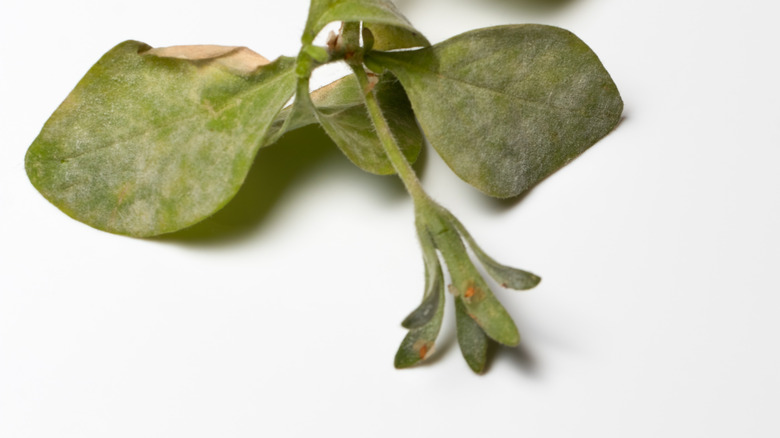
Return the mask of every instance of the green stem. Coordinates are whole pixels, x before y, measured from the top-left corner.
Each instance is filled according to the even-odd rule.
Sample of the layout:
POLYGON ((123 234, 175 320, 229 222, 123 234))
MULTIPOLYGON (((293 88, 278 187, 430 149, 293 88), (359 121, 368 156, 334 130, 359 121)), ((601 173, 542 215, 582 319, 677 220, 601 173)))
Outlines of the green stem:
MULTIPOLYGON (((464 275, 456 275, 459 279, 474 277, 473 267, 467 257, 465 247, 453 224, 444 219, 452 215, 429 197, 424 191, 413 169, 404 156, 394 137, 382 113, 378 102, 373 91, 364 92, 366 105, 377 132, 378 136, 384 147, 385 152, 415 203, 418 227, 422 227, 429 230, 436 246, 440 249, 451 273, 464 273, 464 275)), ((361 65, 350 64, 363 90, 368 90, 370 86, 366 72, 361 65)), ((455 287, 463 288, 463 284, 459 284, 455 287)))
POLYGON ((357 78, 363 93, 366 106, 384 150, 395 170, 417 206, 419 203, 427 204, 430 199, 423 189, 413 169, 401 151, 383 114, 378 101, 373 91, 366 72, 361 63, 349 63, 357 78))
MULTIPOLYGON (((365 102, 379 138, 390 161, 413 199, 415 204, 418 228, 422 227, 430 231, 433 239, 441 250, 451 271, 468 272, 471 265, 465 257, 466 251, 462 241, 457 231, 451 223, 444 218, 452 215, 428 196, 423 189, 412 167, 404 156, 393 135, 382 113, 377 99, 372 91, 364 91, 365 102)), ((363 90, 370 90, 368 77, 362 65, 350 64, 363 90)))
POLYGON ((361 24, 358 22, 344 22, 342 25, 341 33, 343 48, 346 53, 353 54, 359 51, 360 47, 360 34, 361 24))

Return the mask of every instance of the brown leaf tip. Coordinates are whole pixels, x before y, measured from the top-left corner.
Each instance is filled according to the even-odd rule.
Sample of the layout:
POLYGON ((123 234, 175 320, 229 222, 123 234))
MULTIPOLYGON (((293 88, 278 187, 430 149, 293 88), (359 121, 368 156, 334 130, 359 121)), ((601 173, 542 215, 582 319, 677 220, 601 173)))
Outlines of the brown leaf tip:
POLYGON ((269 64, 270 61, 261 55, 246 47, 238 46, 204 45, 182 45, 176 46, 154 48, 150 49, 142 54, 168 58, 173 58, 204 62, 215 62, 238 74, 248 74, 253 72, 263 65, 269 64))

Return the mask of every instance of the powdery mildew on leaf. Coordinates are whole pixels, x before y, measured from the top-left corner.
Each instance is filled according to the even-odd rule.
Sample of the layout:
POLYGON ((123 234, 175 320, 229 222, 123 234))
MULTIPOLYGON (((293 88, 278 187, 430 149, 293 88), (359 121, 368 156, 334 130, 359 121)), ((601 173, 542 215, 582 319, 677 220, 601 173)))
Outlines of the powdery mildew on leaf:
POLYGON ((512 25, 477 30, 459 35, 432 47, 414 51, 371 53, 366 60, 373 69, 387 68, 396 74, 406 90, 426 137, 456 174, 486 194, 497 197, 515 196, 530 188, 580 154, 615 127, 622 111, 622 101, 612 80, 594 53, 577 37, 565 30, 544 25, 512 25))
MULTIPOLYGON (((407 161, 414 163, 422 147, 423 137, 417 125, 407 97, 397 80, 390 74, 385 74, 375 85, 373 90, 362 91, 353 75, 344 78, 344 94, 356 96, 355 105, 343 105, 317 106, 317 119, 329 135, 348 158, 356 165, 367 172, 383 175, 392 174, 395 170, 386 155, 380 140, 377 136, 371 120, 368 115, 361 93, 366 92, 375 92, 385 117, 407 161)), ((342 95, 337 101, 346 101, 342 95)))
MULTIPOLYGON (((250 74, 236 74, 233 67, 248 69, 247 57, 257 63, 258 58, 241 50, 215 50, 220 56, 213 58, 214 50, 195 50, 205 57, 196 60, 156 56, 147 44, 130 41, 115 46, 95 64, 51 117, 26 155, 26 168, 31 181, 44 196, 70 216, 102 230, 135 236, 149 236, 175 231, 201 221, 225 205, 238 190, 272 121, 294 90, 293 60, 286 57, 254 69, 250 74)), ((182 54, 182 49, 172 49, 174 53, 182 54)))
POLYGON ((135 236, 150 236, 178 230, 202 220, 226 204, 240 188, 259 148, 274 143, 286 132, 310 124, 319 123, 353 164, 377 175, 397 172, 415 203, 415 223, 422 248, 426 275, 422 302, 401 324, 409 330, 395 356, 395 366, 402 369, 420 363, 431 354, 440 330, 445 306, 445 268, 451 283, 446 286, 454 297, 458 344, 471 370, 484 372, 490 344, 516 346, 520 341, 518 328, 476 267, 465 245, 469 246, 489 276, 505 287, 521 290, 536 287, 540 277, 496 262, 479 247, 463 225, 425 193, 412 167, 423 142, 414 113, 434 147, 459 176, 492 197, 519 195, 571 160, 615 127, 623 105, 614 83, 593 52, 569 31, 542 25, 502 26, 465 33, 432 47, 387 0, 313 0, 298 59, 282 58, 272 62, 244 47, 204 45, 155 48, 132 40, 118 45, 96 63, 47 122, 26 155, 26 169, 32 183, 48 200, 76 219, 102 230, 135 236), (308 81, 315 67, 333 61, 346 61, 354 73, 310 94, 308 81), (345 21, 339 34, 332 37, 327 48, 310 45, 315 34, 330 21, 345 21), (375 51, 424 47, 415 51, 381 52, 375 51), (292 106, 281 108, 295 94, 292 106))
MULTIPOLYGON (((272 137, 277 138, 285 132, 314 123, 319 123, 348 159, 364 171, 380 175, 393 174, 394 170, 375 131, 366 109, 361 90, 354 76, 349 75, 312 92, 310 98, 311 104, 291 105, 281 112, 272 126, 272 137), (286 121, 289 116, 292 120, 286 121)), ((418 127, 408 99, 401 85, 392 74, 386 74, 377 80, 374 90, 382 108, 385 116, 406 159, 412 163, 417 159, 423 144, 423 136, 418 127)))

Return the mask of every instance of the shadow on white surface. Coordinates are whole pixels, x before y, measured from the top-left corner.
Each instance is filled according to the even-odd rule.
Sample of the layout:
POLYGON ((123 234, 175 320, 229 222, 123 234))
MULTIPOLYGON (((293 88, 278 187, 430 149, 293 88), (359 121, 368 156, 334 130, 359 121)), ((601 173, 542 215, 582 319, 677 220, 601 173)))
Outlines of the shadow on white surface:
POLYGON ((231 244, 256 232, 261 228, 274 210, 282 205, 296 186, 305 182, 309 184, 319 182, 306 179, 313 174, 323 176, 318 170, 327 167, 328 173, 324 178, 347 175, 355 180, 356 185, 367 185, 383 194, 384 199, 402 200, 408 198, 399 179, 392 177, 379 177, 360 171, 346 159, 320 127, 309 126, 288 133, 275 144, 260 150, 243 185, 237 194, 224 208, 205 220, 184 230, 158 237, 158 241, 200 246, 231 244))

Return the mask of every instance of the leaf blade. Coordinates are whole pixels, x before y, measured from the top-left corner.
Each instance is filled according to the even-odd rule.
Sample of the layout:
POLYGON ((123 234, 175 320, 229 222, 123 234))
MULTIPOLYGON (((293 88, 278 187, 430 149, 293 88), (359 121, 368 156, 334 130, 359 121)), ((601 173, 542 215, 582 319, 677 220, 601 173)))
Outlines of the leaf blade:
POLYGON ((226 53, 200 59, 188 59, 144 53, 151 49, 147 44, 127 40, 112 49, 93 66, 46 123, 27 153, 25 166, 31 182, 51 202, 71 217, 101 230, 138 237, 152 236, 178 230, 198 222, 223 207, 237 192, 274 117, 292 93, 294 60, 285 57, 252 70, 223 62, 226 53))
MULTIPOLYGON (((501 344, 511 347, 517 346, 520 341, 520 335, 517 327, 508 312, 480 276, 476 275, 465 281, 457 281, 461 284, 466 284, 461 289, 451 285, 453 292, 462 303, 468 314, 489 338, 501 344)), ((459 274, 450 269, 454 281, 459 278, 459 274)))
POLYGON ((541 277, 527 271, 515 268, 501 264, 485 253, 461 222, 447 210, 442 210, 445 215, 465 240, 477 258, 491 277, 495 280, 503 287, 518 290, 526 290, 536 287, 541 281, 541 277))
POLYGON ((476 373, 483 373, 487 362, 487 352, 489 343, 489 339, 477 323, 470 317, 462 299, 457 296, 455 300, 457 338, 461 352, 469 367, 476 373))
POLYGON ((429 41, 420 33, 416 30, 378 23, 367 23, 363 26, 370 31, 373 37, 372 50, 385 51, 421 47, 427 47, 431 45, 429 41))
MULTIPOLYGON (((328 105, 315 105, 317 119, 331 138, 353 164, 370 173, 381 175, 387 175, 396 173, 375 130, 373 123, 369 116, 362 93, 367 92, 374 92, 386 119, 406 159, 412 164, 417 158, 423 145, 423 138, 415 119, 410 104, 400 83, 391 74, 381 75, 373 91, 362 91, 354 75, 350 75, 339 81, 339 87, 333 89, 332 93, 339 93, 340 96, 327 96, 328 105)), ((324 102, 326 98, 322 96, 320 101, 324 102)))
MULTIPOLYGON (((285 133, 313 123, 319 123, 338 147, 351 162, 363 170, 373 174, 386 175, 396 173, 385 153, 368 113, 361 90, 354 75, 348 75, 312 92, 308 97, 296 98, 295 102, 279 113, 271 128, 270 140, 275 141, 285 133)), ((406 159, 411 163, 415 162, 422 148, 423 137, 412 112, 410 104, 400 83, 390 73, 381 76, 374 89, 384 114, 406 159)))
POLYGON ((366 63, 373 69, 385 68, 395 73, 404 86, 427 139, 459 177, 488 195, 501 198, 515 196, 529 189, 580 154, 615 127, 622 111, 622 101, 612 79, 594 53, 577 37, 565 30, 544 25, 511 25, 476 30, 462 34, 426 49, 401 52, 368 53, 366 63))
POLYGON ((394 361, 395 368, 407 368, 415 365, 428 358, 432 351, 439 333, 442 324, 445 304, 444 292, 444 288, 441 270, 439 270, 437 275, 438 277, 434 287, 431 291, 436 297, 436 306, 433 313, 428 320, 421 325, 411 328, 403 340, 397 351, 394 361))
POLYGON ((436 252, 435 243, 428 231, 418 221, 417 226, 418 235, 423 253, 423 259, 425 270, 425 286, 423 299, 420 305, 406 317, 402 323, 403 327, 410 329, 419 327, 427 323, 433 316, 443 296, 435 292, 443 288, 444 283, 441 263, 436 252))

